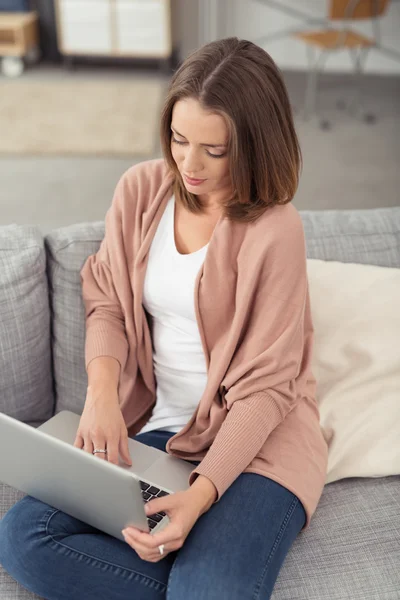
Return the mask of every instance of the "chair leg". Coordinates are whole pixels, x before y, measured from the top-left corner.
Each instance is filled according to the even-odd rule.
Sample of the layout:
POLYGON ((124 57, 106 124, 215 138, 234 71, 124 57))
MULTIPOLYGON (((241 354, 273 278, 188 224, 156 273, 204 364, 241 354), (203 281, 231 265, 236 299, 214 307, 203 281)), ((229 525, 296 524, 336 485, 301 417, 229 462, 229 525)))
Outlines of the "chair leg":
POLYGON ((308 120, 312 114, 316 114, 317 96, 317 84, 319 71, 327 57, 327 53, 325 51, 321 51, 320 55, 315 59, 315 53, 313 52, 311 47, 307 46, 307 51, 309 67, 309 71, 305 95, 304 106, 304 120, 308 120))
POLYGON ((304 120, 308 120, 310 116, 311 112, 314 107, 315 103, 316 87, 316 80, 317 74, 315 70, 315 62, 314 58, 315 54, 314 49, 307 45, 306 48, 307 52, 308 64, 308 74, 304 102, 304 120))
MULTIPOLYGON (((360 47, 357 53, 357 49, 350 50, 351 58, 352 56, 355 72, 355 76, 356 90, 348 105, 348 110, 353 116, 357 116, 357 112, 364 111, 364 106, 362 98, 362 93, 361 86, 364 75, 364 68, 369 48, 364 48, 360 47)), ((373 115, 371 120, 366 114, 366 120, 373 121, 373 115)))

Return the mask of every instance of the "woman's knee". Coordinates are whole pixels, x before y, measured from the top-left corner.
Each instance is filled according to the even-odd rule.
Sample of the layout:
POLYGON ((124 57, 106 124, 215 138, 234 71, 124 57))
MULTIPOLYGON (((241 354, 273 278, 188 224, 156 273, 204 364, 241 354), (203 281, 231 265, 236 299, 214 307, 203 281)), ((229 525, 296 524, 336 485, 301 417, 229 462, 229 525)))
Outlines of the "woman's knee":
POLYGON ((208 600, 216 600, 222 598, 228 598, 232 600, 243 600, 249 597, 249 587, 247 578, 240 568, 225 567, 229 560, 229 556, 224 556, 223 561, 217 561, 209 560, 205 557, 197 556, 195 560, 191 560, 179 555, 175 561, 169 576, 166 600, 208 600))
POLYGON ((44 532, 46 520, 55 509, 49 505, 41 502, 30 496, 25 496, 9 509, 0 522, 0 564, 8 571, 14 571, 20 566, 26 565, 25 556, 32 556, 32 550, 35 545, 36 541, 44 532))

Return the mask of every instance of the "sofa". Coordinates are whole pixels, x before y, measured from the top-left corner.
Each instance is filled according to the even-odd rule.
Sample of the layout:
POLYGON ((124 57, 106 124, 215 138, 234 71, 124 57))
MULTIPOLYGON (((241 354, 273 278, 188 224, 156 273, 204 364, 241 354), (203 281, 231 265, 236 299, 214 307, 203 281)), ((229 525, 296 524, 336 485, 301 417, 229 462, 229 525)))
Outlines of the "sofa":
MULTIPOLYGON (((80 271, 87 257, 97 251, 104 236, 104 222, 75 224, 55 230, 43 237, 37 227, 12 225, 0 227, 0 411, 35 427, 65 408, 81 415, 86 395, 87 379, 84 363, 85 322, 80 280, 80 271)), ((326 484, 309 528, 298 536, 290 550, 279 574, 272 596, 273 600, 400 600, 400 473, 379 477, 349 477, 326 484)), ((308 258, 395 268, 400 268, 400 207, 359 210, 300 211, 304 226, 308 258)), ((0 600, 26 600, 38 597, 15 582, 0 566, 0 600)), ((25 493, 0 483, 0 519, 25 493)))

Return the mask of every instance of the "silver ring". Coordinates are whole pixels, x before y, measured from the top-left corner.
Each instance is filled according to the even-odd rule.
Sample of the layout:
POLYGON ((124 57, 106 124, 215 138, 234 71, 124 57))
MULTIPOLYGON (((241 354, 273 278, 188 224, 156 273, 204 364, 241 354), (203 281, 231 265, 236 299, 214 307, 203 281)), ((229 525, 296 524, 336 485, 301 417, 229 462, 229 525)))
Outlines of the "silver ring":
POLYGON ((92 454, 101 453, 107 453, 107 450, 105 449, 94 449, 94 452, 93 450, 92 454))
POLYGON ((162 555, 164 554, 164 550, 165 546, 163 543, 162 545, 158 546, 160 554, 162 555))

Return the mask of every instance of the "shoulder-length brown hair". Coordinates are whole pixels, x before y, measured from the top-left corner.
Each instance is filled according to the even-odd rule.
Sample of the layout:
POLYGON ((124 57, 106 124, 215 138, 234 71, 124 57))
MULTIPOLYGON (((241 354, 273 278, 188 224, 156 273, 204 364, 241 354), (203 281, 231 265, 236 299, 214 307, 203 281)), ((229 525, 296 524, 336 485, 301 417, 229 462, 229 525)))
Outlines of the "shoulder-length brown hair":
POLYGON ((171 123, 173 106, 179 99, 192 98, 198 100, 204 109, 220 115, 225 119, 229 133, 228 151, 231 180, 234 193, 224 204, 226 216, 236 221, 254 221, 268 208, 278 204, 286 204, 292 200, 297 189, 302 160, 300 148, 294 125, 292 112, 286 88, 280 71, 268 53, 250 41, 231 37, 209 43, 190 54, 174 74, 171 80, 162 112, 160 130, 162 151, 167 164, 175 175, 174 192, 177 198, 186 208, 196 213, 202 212, 203 208, 197 196, 187 191, 171 152, 171 123))

